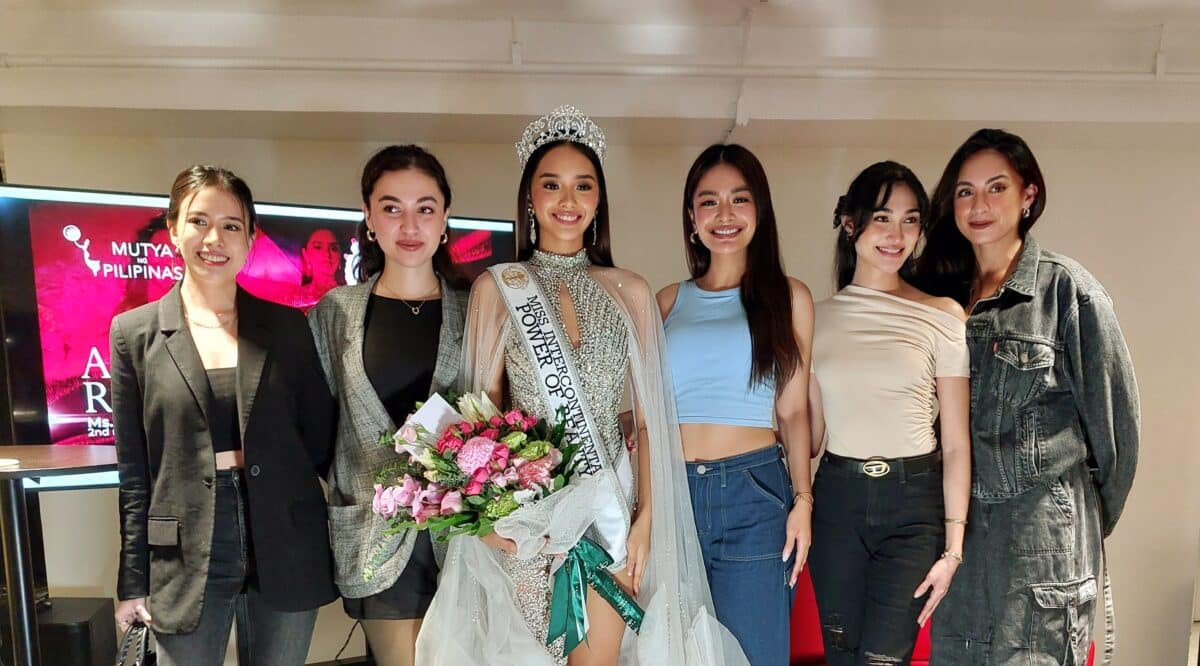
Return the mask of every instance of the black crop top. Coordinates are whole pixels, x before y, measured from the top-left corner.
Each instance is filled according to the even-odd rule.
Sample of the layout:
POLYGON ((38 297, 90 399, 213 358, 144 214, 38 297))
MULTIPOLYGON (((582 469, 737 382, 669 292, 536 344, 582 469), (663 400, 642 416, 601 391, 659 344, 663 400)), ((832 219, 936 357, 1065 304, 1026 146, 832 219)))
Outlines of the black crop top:
POLYGON ((211 395, 209 418, 209 424, 214 452, 241 450, 242 446, 236 391, 237 379, 237 367, 206 369, 211 395))

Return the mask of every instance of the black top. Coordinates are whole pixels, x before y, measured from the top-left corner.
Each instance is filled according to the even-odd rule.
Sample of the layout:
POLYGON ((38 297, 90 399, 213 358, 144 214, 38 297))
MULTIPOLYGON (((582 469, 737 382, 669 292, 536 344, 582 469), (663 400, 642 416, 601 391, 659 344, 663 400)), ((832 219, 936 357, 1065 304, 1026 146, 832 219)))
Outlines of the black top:
MULTIPOLYGON (((209 414, 213 400, 208 378, 184 317, 179 283, 159 300, 115 316, 110 330, 113 424, 120 482, 121 552, 116 594, 123 600, 145 597, 157 631, 171 634, 195 632, 204 604, 216 514, 209 414)), ((255 563, 256 587, 266 607, 294 613, 324 605, 336 598, 326 505, 320 479, 328 474, 336 429, 336 407, 304 315, 297 310, 258 299, 239 287, 235 303, 238 314, 237 390, 244 424, 246 516, 255 563)))
POLYGON ((209 422, 214 453, 218 452, 239 450, 242 448, 236 391, 237 367, 206 369, 211 393, 211 400, 209 422))
POLYGON ((364 367, 368 378, 393 422, 399 426, 414 410, 414 403, 428 399, 436 364, 442 317, 442 304, 440 299, 424 301, 403 301, 371 294, 366 309, 363 357, 364 367), (420 308, 414 315, 413 306, 420 308))

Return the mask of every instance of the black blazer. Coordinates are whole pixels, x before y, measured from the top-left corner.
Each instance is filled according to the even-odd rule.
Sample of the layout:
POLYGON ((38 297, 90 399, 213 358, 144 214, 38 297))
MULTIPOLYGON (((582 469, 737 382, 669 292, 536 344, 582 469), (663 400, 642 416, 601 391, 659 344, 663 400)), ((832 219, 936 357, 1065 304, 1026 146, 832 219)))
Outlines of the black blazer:
MULTIPOLYGON (((160 299, 115 317, 110 330, 112 393, 118 464, 122 541, 117 593, 121 600, 147 596, 156 631, 170 634, 191 632, 199 622, 211 551, 215 497, 215 461, 207 418, 210 390, 202 362, 183 317, 179 284, 160 299)), ((237 400, 245 461, 247 509, 260 589, 267 604, 281 611, 299 611, 323 605, 336 598, 324 496, 319 481, 328 471, 334 438, 335 406, 324 378, 306 320, 300 312, 258 299, 239 288, 237 293, 238 329, 237 400)))

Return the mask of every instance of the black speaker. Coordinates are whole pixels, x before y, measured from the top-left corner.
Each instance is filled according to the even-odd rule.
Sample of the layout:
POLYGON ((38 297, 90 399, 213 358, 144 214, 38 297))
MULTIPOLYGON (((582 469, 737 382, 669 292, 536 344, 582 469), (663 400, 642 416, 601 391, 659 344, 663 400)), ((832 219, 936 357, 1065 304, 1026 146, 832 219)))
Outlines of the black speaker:
MULTIPOLYGON (((115 660, 117 645, 113 600, 109 598, 88 598, 54 597, 46 601, 39 602, 37 616, 40 647, 43 666, 111 666, 115 660)), ((12 654, 11 633, 6 604, 0 605, 0 640, 4 644, 0 649, 0 663, 9 663, 12 654)))

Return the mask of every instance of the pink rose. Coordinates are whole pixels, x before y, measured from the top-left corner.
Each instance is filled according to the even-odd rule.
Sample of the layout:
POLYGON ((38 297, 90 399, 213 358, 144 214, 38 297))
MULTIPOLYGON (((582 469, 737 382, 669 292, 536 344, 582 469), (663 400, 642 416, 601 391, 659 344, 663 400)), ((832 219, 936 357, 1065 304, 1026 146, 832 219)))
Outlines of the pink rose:
POLYGON ((524 431, 527 431, 531 429, 536 426, 539 420, 538 418, 531 416, 526 416, 524 421, 523 428, 524 431))
POLYGON ((474 472, 464 491, 465 495, 472 496, 481 494, 485 483, 489 478, 486 467, 481 467, 474 472))
POLYGON ((552 472, 562 460, 561 452, 556 449, 552 449, 549 454, 537 460, 527 462, 519 468, 518 472, 520 488, 528 490, 538 486, 549 489, 552 479, 552 472))
POLYGON ((467 475, 472 475, 479 469, 487 465, 492 459, 494 450, 499 446, 495 441, 481 437, 473 437, 466 441, 456 454, 455 462, 462 472, 467 475))
POLYGON ((461 433, 466 434, 471 434, 475 428, 474 424, 468 421, 465 421, 458 426, 461 433))
POLYGON ((419 525, 423 525, 429 518, 438 516, 440 511, 439 505, 421 505, 421 507, 414 512, 414 520, 419 525))
POLYGON ((461 447, 463 443, 462 439, 451 432, 449 432, 439 440, 435 446, 435 450, 440 454, 444 454, 447 450, 457 452, 461 447))
POLYGON ((462 511, 462 494, 458 491, 452 491, 445 494, 442 499, 440 506, 440 515, 448 515, 457 514, 462 511))
POLYGON ((375 496, 372 503, 372 508, 375 513, 385 518, 390 518, 396 514, 399 506, 394 496, 394 486, 385 488, 382 484, 375 484, 375 496))
POLYGON ((493 427, 498 428, 504 425, 505 421, 503 417, 498 416, 494 416, 489 419, 488 423, 493 427))
POLYGON ((494 447, 492 455, 491 462, 496 469, 503 469, 508 466, 508 462, 511 452, 511 450, 506 446, 501 445, 494 447))
POLYGON ((479 433, 479 436, 493 441, 497 441, 500 437, 498 429, 494 428, 489 428, 479 433))
POLYGON ((421 488, 421 484, 406 473, 401 484, 392 492, 396 502, 406 506, 410 505, 421 488))
POLYGON ((491 476, 490 481, 502 489, 514 484, 519 480, 518 472, 515 466, 509 466, 502 471, 496 472, 491 476))
POLYGON ((524 422, 525 418, 523 413, 520 410, 514 409, 504 415, 503 420, 511 426, 520 427, 524 422))

